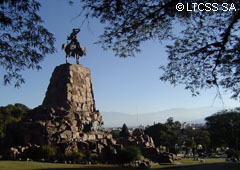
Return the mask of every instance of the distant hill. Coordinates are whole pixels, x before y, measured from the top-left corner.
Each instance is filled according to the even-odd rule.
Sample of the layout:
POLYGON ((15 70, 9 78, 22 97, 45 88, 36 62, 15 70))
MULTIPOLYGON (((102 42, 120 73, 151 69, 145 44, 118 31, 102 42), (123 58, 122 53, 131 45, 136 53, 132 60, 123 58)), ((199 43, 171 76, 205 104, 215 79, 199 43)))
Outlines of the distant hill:
POLYGON ((127 126, 132 127, 137 126, 141 124, 146 125, 151 125, 155 122, 156 123, 161 122, 159 123, 164 123, 169 117, 173 117, 175 121, 176 120, 181 122, 198 123, 203 123, 205 118, 223 109, 219 107, 201 107, 199 108, 188 109, 182 108, 177 108, 161 111, 150 113, 138 114, 129 114, 117 112, 101 112, 103 119, 104 123, 104 127, 121 127, 126 122, 127 126))

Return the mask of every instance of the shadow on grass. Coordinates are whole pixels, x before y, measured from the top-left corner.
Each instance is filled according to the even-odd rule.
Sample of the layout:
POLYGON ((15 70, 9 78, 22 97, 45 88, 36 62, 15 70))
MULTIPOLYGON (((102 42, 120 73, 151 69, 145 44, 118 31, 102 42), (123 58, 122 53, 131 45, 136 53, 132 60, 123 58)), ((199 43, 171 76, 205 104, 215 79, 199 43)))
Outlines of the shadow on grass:
MULTIPOLYGON (((240 163, 210 163, 208 164, 199 164, 195 165, 179 166, 160 168, 153 169, 156 170, 240 170, 240 163)), ((122 166, 116 167, 96 167, 92 166, 94 167, 90 167, 72 168, 56 168, 38 169, 39 170, 135 170, 138 168, 134 168, 120 167, 122 166)))
POLYGON ((206 163, 208 164, 204 164, 188 165, 176 166, 172 167, 162 168, 153 169, 156 170, 240 170, 240 163, 206 163))
POLYGON ((88 167, 72 168, 51 168, 37 169, 40 170, 120 170, 124 169, 125 170, 130 170, 135 169, 137 168, 133 168, 121 167, 122 166, 116 167, 105 167, 97 166, 99 167, 94 167, 94 164, 92 167, 88 167))

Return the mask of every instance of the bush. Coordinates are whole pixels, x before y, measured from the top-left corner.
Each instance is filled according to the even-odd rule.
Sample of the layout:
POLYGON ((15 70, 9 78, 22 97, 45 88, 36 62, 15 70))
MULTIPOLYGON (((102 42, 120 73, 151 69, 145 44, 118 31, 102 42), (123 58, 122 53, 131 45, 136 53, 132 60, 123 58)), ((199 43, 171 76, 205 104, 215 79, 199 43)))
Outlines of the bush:
POLYGON ((126 147, 120 150, 117 154, 117 159, 122 163, 129 163, 133 161, 138 160, 141 158, 141 152, 138 147, 132 146, 128 146, 130 147, 126 147))
POLYGON ((99 156, 98 154, 98 161, 102 163, 110 163, 112 164, 117 163, 116 154, 111 148, 107 147, 105 147, 100 154, 99 156))
POLYGON ((83 153, 79 152, 74 152, 70 153, 66 153, 64 154, 62 153, 58 154, 58 160, 61 161, 65 161, 78 162, 83 161, 83 157, 84 157, 83 153))
POLYGON ((92 159, 92 154, 89 150, 85 150, 83 153, 83 160, 87 162, 91 161, 92 159))
POLYGON ((90 151, 88 150, 83 151, 85 152, 76 152, 66 153, 62 154, 64 153, 59 153, 58 156, 57 155, 59 161, 64 161, 79 162, 88 162, 92 160, 92 155, 90 151))
POLYGON ((44 145, 42 146, 41 147, 41 154, 44 159, 49 160, 54 160, 56 156, 57 152, 56 148, 53 146, 48 145, 44 145))
POLYGON ((236 159, 239 160, 240 156, 240 151, 235 151, 237 150, 231 148, 227 150, 226 153, 228 157, 228 158, 232 159, 236 159))

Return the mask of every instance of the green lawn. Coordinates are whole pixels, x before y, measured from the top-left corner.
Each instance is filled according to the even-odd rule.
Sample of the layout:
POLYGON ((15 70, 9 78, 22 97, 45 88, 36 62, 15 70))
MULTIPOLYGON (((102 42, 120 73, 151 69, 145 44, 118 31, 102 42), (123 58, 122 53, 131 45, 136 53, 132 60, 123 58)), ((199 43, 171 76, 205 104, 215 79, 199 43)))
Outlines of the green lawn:
MULTIPOLYGON (((125 170, 129 170, 132 168, 124 168, 119 166, 113 165, 89 165, 69 164, 51 163, 47 163, 28 161, 30 162, 24 161, 0 161, 0 170, 79 170, 77 169, 86 170, 119 170, 123 169, 125 170)), ((223 159, 204 159, 206 163, 200 163, 200 161, 194 161, 191 159, 183 159, 179 161, 176 161, 176 165, 163 165, 155 166, 152 168, 157 169, 164 169, 166 168, 170 170, 173 169, 179 168, 182 170, 189 169, 193 170, 197 168, 201 168, 201 166, 205 166, 207 167, 202 167, 204 169, 202 170, 208 170, 207 166, 208 168, 209 167, 213 168, 214 165, 224 167, 225 167, 231 164, 227 163, 223 163, 226 161, 223 159)), ((238 166, 240 170, 240 164, 239 163, 234 165, 238 170, 238 166)), ((229 170, 236 170, 233 168, 228 168, 226 169, 229 170)))
POLYGON ((97 170, 97 169, 101 170, 106 169, 110 170, 111 169, 117 169, 118 167, 114 165, 89 165, 71 164, 52 163, 46 163, 30 161, 0 161, 0 170, 38 170, 53 169, 57 169, 62 170, 67 169, 71 170, 72 169, 93 169, 93 168, 97 170))
MULTIPOLYGON (((202 163, 199 161, 194 161, 193 158, 184 158, 184 159, 176 161, 174 162, 177 164, 169 165, 159 165, 152 167, 155 169, 162 168, 173 167, 186 166, 193 165, 202 164, 204 163, 202 163)), ((220 158, 215 159, 209 158, 211 159, 202 159, 206 162, 204 164, 214 163, 224 163, 225 161, 225 159, 218 159, 220 158)))
MULTIPOLYGON (((206 159, 201 159, 205 161, 205 163, 221 163, 225 162, 225 159, 223 158, 210 158, 206 159)), ((189 164, 198 164, 202 162, 199 161, 195 161, 191 158, 186 158, 178 161, 177 162, 188 165, 189 164)))

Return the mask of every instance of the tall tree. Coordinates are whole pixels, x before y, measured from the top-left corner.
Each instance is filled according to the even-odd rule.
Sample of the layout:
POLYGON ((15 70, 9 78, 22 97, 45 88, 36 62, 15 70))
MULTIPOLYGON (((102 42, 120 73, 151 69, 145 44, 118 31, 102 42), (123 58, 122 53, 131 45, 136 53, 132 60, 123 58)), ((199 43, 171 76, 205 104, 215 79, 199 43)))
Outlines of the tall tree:
POLYGON ((119 136, 122 137, 129 137, 130 135, 129 129, 128 128, 126 124, 124 123, 120 132, 119 136))
POLYGON ((22 104, 17 103, 13 105, 9 105, 0 107, 0 138, 3 138, 5 136, 6 126, 8 123, 17 122, 21 120, 28 112, 30 109, 26 106, 22 104))
POLYGON ((227 147, 232 148, 239 151, 240 147, 240 112, 239 108, 234 110, 224 110, 206 118, 206 124, 210 135, 211 143, 210 143, 212 148, 220 147, 224 146, 227 147))
POLYGON ((196 144, 194 138, 194 131, 192 127, 188 127, 184 129, 182 129, 181 134, 181 142, 183 146, 184 144, 186 154, 190 154, 189 153, 191 149, 193 153, 196 147, 196 144))
POLYGON ((43 21, 37 13, 40 7, 40 3, 34 0, 1 0, 0 3, 0 61, 0 66, 6 71, 0 76, 3 76, 5 85, 14 82, 14 86, 20 86, 21 83, 24 83, 24 79, 21 74, 21 71, 28 69, 35 69, 39 70, 41 68, 39 64, 44 58, 47 54, 55 52, 54 43, 55 39, 52 33, 51 33, 42 25, 43 21))
POLYGON ((147 40, 157 39, 161 42, 162 40, 171 39, 173 43, 167 46, 169 64, 160 67, 163 71, 160 80, 167 81, 174 85, 183 84, 185 88, 191 90, 193 95, 199 95, 199 89, 217 87, 221 87, 232 92, 232 97, 237 98, 240 93, 239 85, 240 75, 240 50, 239 52, 240 42, 239 32, 240 24, 240 1, 232 0, 225 1, 223 0, 150 0, 152 1, 136 0, 80 0, 83 4, 83 8, 86 18, 91 17, 99 19, 101 23, 106 24, 104 32, 100 37, 99 42, 104 49, 110 49, 114 51, 117 56, 123 57, 134 56, 136 52, 140 52, 140 45, 147 40), (172 30, 176 23, 180 23, 182 30, 179 34, 174 35, 172 30), (184 9, 176 10, 180 3, 184 5, 184 9))
POLYGON ((177 143, 178 145, 180 134, 180 130, 181 124, 177 121, 174 122, 172 117, 168 118, 166 123, 164 124, 158 123, 146 128, 145 133, 149 135, 153 140, 155 145, 159 147, 160 146, 165 146, 167 150, 173 153, 175 153, 177 152, 175 147, 177 143))

